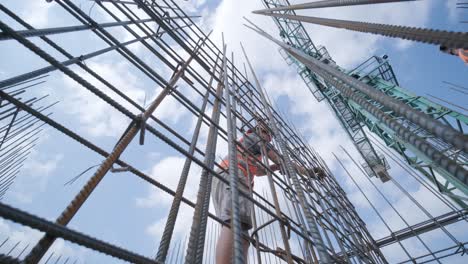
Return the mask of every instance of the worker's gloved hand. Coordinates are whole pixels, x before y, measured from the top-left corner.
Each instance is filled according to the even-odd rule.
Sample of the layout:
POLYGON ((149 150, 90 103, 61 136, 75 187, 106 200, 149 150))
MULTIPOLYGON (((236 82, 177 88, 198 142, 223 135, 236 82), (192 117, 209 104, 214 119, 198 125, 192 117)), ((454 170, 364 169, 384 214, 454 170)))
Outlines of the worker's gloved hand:
POLYGON ((273 171, 279 171, 280 174, 285 175, 286 172, 283 170, 282 166, 281 166, 278 164, 274 164, 270 166, 270 169, 273 171))
POLYGON ((318 167, 314 167, 316 168, 308 169, 308 175, 310 175, 310 177, 313 177, 319 180, 321 180, 326 177, 325 171, 318 167))

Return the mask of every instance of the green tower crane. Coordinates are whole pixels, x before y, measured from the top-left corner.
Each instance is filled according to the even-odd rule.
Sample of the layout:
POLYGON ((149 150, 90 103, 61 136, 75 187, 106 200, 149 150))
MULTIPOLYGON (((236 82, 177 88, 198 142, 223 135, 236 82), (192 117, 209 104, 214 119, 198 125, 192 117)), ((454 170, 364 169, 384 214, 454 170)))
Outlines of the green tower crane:
MULTIPOLYGON (((338 89, 332 85, 284 49, 280 49, 281 54, 288 64, 296 67, 298 73, 318 102, 324 101, 329 105, 361 155, 364 161, 363 166, 369 176, 376 177, 385 182, 390 179, 389 166, 385 158, 376 151, 371 142, 367 133, 373 133, 383 140, 387 146, 393 149, 402 156, 405 161, 420 172, 429 180, 436 185, 441 192, 449 196, 462 208, 467 208, 468 186, 465 182, 435 163, 433 159, 421 151, 414 145, 403 139, 391 128, 365 109, 360 104, 346 96, 338 89)), ((424 113, 462 133, 468 123, 468 117, 458 112, 416 95, 404 89, 400 86, 386 55, 382 56, 372 56, 354 69, 347 70, 337 65, 324 46, 316 46, 311 39, 300 21, 282 17, 271 16, 279 29, 283 43, 343 72, 352 77, 419 111, 424 113)), ((447 157, 453 160, 462 167, 466 168, 468 157, 465 151, 441 140, 426 130, 396 114, 370 98, 365 98, 371 103, 375 105, 401 123, 447 157)), ((294 10, 278 10, 278 7, 286 7, 290 5, 289 0, 261 0, 267 9, 277 8, 276 14, 296 15, 294 10)))

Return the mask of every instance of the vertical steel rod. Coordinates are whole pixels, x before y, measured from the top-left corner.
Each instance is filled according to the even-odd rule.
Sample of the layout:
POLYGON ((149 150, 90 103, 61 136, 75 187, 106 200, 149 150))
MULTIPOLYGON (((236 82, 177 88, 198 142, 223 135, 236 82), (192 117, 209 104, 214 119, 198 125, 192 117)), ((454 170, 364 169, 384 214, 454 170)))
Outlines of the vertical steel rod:
MULTIPOLYGON (((163 91, 158 95, 141 116, 140 123, 134 122, 131 123, 128 130, 124 133, 114 149, 84 186, 73 200, 61 214, 56 222, 61 225, 67 225, 87 199, 105 175, 110 169, 116 161, 140 130, 141 127, 152 114, 160 104, 164 98, 168 95, 182 75, 185 69, 193 59, 192 55, 173 76, 163 91)), ((36 263, 42 258, 55 240, 55 238, 46 234, 33 248, 29 255, 25 258, 26 263, 36 263)), ((199 47, 204 43, 202 42, 199 47)))
POLYGON ((265 107, 270 124, 273 131, 274 136, 279 145, 280 149, 282 152, 287 174, 292 180, 294 188, 296 191, 298 196, 299 202, 304 212, 311 235, 314 242, 316 246, 320 259, 321 263, 331 263, 330 257, 323 242, 321 235, 316 222, 308 206, 303 192, 300 186, 300 183, 297 177, 291 161, 289 157, 289 153, 280 133, 268 104, 267 104, 265 95, 259 81, 253 71, 252 74, 258 91, 261 97, 262 103, 265 107))

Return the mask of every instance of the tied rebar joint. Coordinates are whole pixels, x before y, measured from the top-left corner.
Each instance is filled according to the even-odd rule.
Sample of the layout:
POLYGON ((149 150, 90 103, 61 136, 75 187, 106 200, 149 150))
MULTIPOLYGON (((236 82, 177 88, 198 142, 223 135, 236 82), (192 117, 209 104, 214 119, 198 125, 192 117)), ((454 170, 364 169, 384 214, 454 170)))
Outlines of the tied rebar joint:
POLYGON ((114 168, 113 165, 110 170, 112 173, 116 173, 125 172, 129 171, 131 169, 127 166, 118 168, 114 168))
POLYGON ((459 242, 458 246, 459 244, 459 246, 455 252, 455 253, 459 253, 460 251, 461 255, 462 256, 463 256, 468 253, 468 249, 465 247, 464 243, 460 242, 459 242))
POLYGON ((286 215, 282 215, 281 217, 281 221, 284 226, 285 228, 286 226, 286 229, 288 240, 292 239, 291 238, 291 230, 292 228, 290 222, 288 220, 286 215))
POLYGON ((140 131, 139 143, 140 145, 144 145, 145 134, 146 128, 146 120, 143 115, 143 113, 141 113, 136 116, 136 125, 140 131))

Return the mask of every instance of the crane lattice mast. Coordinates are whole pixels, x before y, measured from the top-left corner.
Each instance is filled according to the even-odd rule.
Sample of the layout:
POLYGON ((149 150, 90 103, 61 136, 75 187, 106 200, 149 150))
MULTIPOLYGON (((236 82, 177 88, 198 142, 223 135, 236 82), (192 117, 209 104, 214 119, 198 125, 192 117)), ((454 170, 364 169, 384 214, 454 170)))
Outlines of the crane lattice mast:
MULTIPOLYGON (((416 169, 437 186, 439 190, 449 196, 462 208, 467 208, 466 199, 468 192, 466 180, 461 179, 435 163, 433 159, 421 151, 414 145, 398 136, 395 130, 382 123, 380 119, 367 111, 359 104, 347 97, 341 92, 319 75, 283 49, 279 51, 289 65, 294 65, 298 73, 318 102, 325 101, 331 108, 342 126, 362 156, 364 161, 363 165, 368 175, 378 177, 384 182, 390 180, 389 166, 384 156, 376 151, 369 137, 369 131, 380 138, 384 143, 402 156, 406 162, 416 169)), ((463 133, 468 123, 468 117, 461 113, 414 94, 401 87, 388 60, 388 56, 372 56, 355 68, 350 70, 345 69, 336 64, 325 47, 315 45, 299 19, 295 19, 295 5, 291 6, 288 0, 262 0, 267 9, 253 12, 271 16, 279 29, 281 39, 285 44, 343 72, 350 76, 423 113, 428 115, 459 132, 463 133)), ((395 119, 399 119, 408 128, 422 138, 443 155, 450 158, 461 167, 466 168, 468 157, 464 149, 455 147, 414 123, 395 113, 369 97, 365 98, 373 104, 378 105, 380 109, 389 114, 395 119)))

